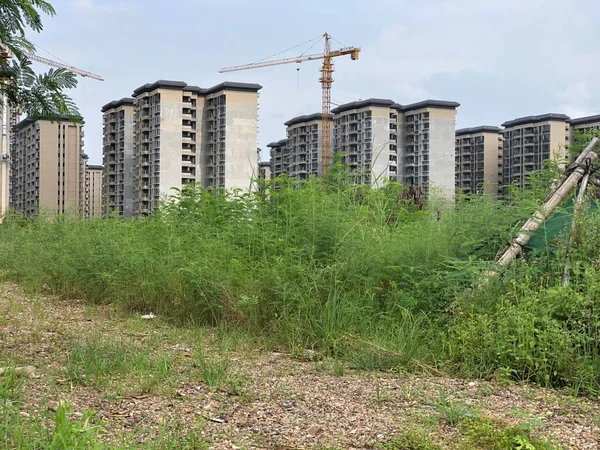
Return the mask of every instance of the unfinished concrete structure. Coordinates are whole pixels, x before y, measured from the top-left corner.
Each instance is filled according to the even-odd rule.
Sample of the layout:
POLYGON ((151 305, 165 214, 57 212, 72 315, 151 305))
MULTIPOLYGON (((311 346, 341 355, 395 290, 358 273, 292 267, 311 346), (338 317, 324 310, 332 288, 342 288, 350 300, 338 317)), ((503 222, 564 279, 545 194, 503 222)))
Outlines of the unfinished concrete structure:
POLYGON ((263 179, 268 180, 272 179, 271 168, 271 163, 268 161, 262 161, 260 162, 259 163, 259 173, 258 175, 259 179, 263 179))
POLYGON ((322 119, 322 113, 315 113, 317 114, 299 116, 285 122, 287 138, 288 162, 286 173, 290 176, 300 180, 308 179, 311 175, 318 176, 322 176, 321 153, 322 119))
POLYGON ((103 203, 103 212, 108 215, 115 211, 126 217, 131 217, 133 213, 133 206, 134 138, 134 98, 124 98, 108 103, 102 108, 103 118, 103 162, 104 166, 102 199, 103 203))
POLYGON ((492 126, 481 126, 472 128, 465 128, 456 130, 455 163, 456 191, 466 194, 484 193, 496 197, 501 184, 502 170, 502 154, 503 150, 501 128, 492 126))
POLYGON ((134 215, 139 216, 147 215, 173 193, 172 188, 181 188, 188 183, 199 183, 206 188, 223 188, 229 190, 251 188, 251 179, 257 175, 258 165, 256 159, 258 104, 258 92, 262 86, 254 84, 225 82, 208 89, 188 85, 180 81, 160 80, 154 83, 143 85, 134 91, 134 176, 133 203, 134 215))
POLYGON ((57 121, 41 119, 36 120, 24 119, 14 126, 14 145, 11 151, 11 209, 31 217, 39 212, 79 214, 81 210, 84 184, 85 156, 83 152, 82 131, 83 123, 72 123, 68 117, 57 121))
POLYGON ((370 98, 372 99, 353 102, 338 106, 332 110, 334 126, 333 131, 333 145, 334 153, 343 153, 342 162, 347 164, 350 171, 355 177, 357 184, 367 184, 379 187, 383 185, 386 180, 398 181, 397 157, 398 153, 398 105, 391 100, 370 98))
POLYGON ((283 174, 287 174, 289 170, 289 148, 287 144, 289 140, 283 139, 276 142, 269 143, 267 146, 270 150, 270 154, 271 176, 273 179, 283 174))
POLYGON ((454 197, 455 185, 455 145, 456 109, 461 104, 451 101, 428 100, 403 106, 398 120, 404 130, 403 145, 399 150, 399 157, 402 162, 402 183, 407 186, 414 186, 419 188, 425 193, 450 198, 454 197))
POLYGON ((86 165, 85 172, 84 195, 84 201, 85 207, 83 216, 86 218, 97 218, 102 216, 102 200, 103 192, 102 188, 103 170, 103 165, 86 165))
POLYGON ((537 116, 528 116, 508 121, 503 123, 503 157, 502 166, 503 174, 502 178, 503 192, 505 194, 509 185, 525 188, 531 186, 526 176, 532 172, 542 169, 545 160, 552 159, 560 163, 566 162, 568 155, 568 150, 571 138, 570 133, 571 126, 569 117, 563 114, 551 113, 537 116))
MULTIPOLYGON (((403 106, 391 100, 373 98, 340 105, 333 109, 333 153, 342 154, 342 160, 349 168, 357 183, 381 187, 387 180, 400 182, 408 186, 417 186, 427 193, 432 186, 438 193, 446 197, 453 197, 455 186, 454 155, 456 112, 459 103, 431 100, 403 106)), ((319 115, 299 116, 287 122, 289 139, 269 144, 274 177, 283 172, 300 179, 312 174, 320 174, 319 162, 319 140, 315 138, 318 131, 319 115)))

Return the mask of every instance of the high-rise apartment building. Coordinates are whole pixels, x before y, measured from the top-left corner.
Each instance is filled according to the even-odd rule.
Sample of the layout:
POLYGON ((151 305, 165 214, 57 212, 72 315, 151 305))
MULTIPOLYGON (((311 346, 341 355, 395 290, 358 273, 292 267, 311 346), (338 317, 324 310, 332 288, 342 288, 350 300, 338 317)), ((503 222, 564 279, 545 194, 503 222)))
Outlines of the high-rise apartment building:
POLYGON ((85 163, 82 138, 83 136, 82 123, 71 123, 67 117, 57 121, 24 119, 14 126, 14 145, 11 151, 11 208, 30 217, 41 211, 77 214, 81 212, 83 179, 85 163))
POLYGON ((481 126, 472 128, 467 128, 456 130, 455 162, 456 191, 466 194, 484 193, 489 195, 496 196, 502 181, 502 153, 503 149, 501 128, 492 126, 481 126))
POLYGON ((571 120, 571 131, 578 131, 587 132, 591 130, 600 130, 600 115, 594 115, 592 116, 583 117, 571 120))
POLYGON ((425 193, 433 192, 437 195, 449 198, 454 197, 455 183, 455 146, 456 108, 461 105, 457 102, 433 100, 427 100, 418 103, 402 106, 398 120, 404 129, 403 146, 399 150, 399 157, 402 161, 403 173, 402 183, 407 186, 419 187, 425 193))
POLYGON ((85 202, 84 217, 89 218, 97 218, 102 216, 102 198, 103 192, 102 188, 103 170, 103 165, 86 165, 85 172, 84 203, 85 202))
POLYGON ((544 160, 552 159, 560 162, 565 160, 568 156, 568 150, 571 138, 570 128, 570 118, 563 114, 544 114, 546 115, 524 117, 508 121, 501 125, 505 128, 503 132, 503 158, 502 167, 503 173, 502 182, 505 192, 508 185, 514 185, 524 189, 530 185, 526 174, 542 169, 544 160))
POLYGON ((316 114, 299 116, 285 122, 287 135, 288 166, 286 172, 290 176, 300 180, 308 179, 311 175, 322 176, 321 158, 322 120, 322 114, 318 113, 316 114))
POLYGON ((134 100, 130 97, 108 103, 102 108, 103 118, 103 162, 104 166, 102 191, 103 212, 108 214, 115 210, 125 217, 131 217, 133 213, 133 182, 134 160, 133 148, 134 140, 134 100))
POLYGON ((382 186, 385 180, 398 181, 398 110, 402 107, 390 100, 372 98, 367 100, 353 102, 338 106, 332 110, 334 123, 333 130, 333 145, 334 153, 343 153, 342 162, 346 163, 349 169, 356 177, 356 182, 360 184, 368 184, 378 187, 382 186))
POLYGON ((287 174, 289 171, 289 154, 288 139, 283 139, 276 142, 272 142, 266 146, 270 148, 270 153, 271 175, 273 179, 285 173, 287 174))
POLYGON ((259 179, 263 179, 268 180, 272 179, 271 174, 271 163, 267 161, 262 161, 264 162, 259 162, 259 179))
POLYGON ((224 82, 207 90, 178 81, 160 80, 154 83, 143 85, 134 91, 134 174, 133 207, 135 215, 146 215, 172 194, 172 188, 180 188, 188 183, 200 183, 206 188, 249 189, 258 168, 256 157, 258 106, 258 92, 262 86, 255 84, 224 82))
MULTIPOLYGON (((333 130, 333 152, 342 154, 342 161, 346 163, 358 183, 381 187, 386 180, 397 181, 409 186, 417 186, 428 192, 432 186, 438 193, 448 197, 453 196, 455 185, 454 156, 456 112, 459 103, 431 100, 403 106, 391 100, 373 98, 340 105, 332 110, 333 130)), ((301 180, 312 174, 320 174, 320 115, 298 117, 287 122, 288 139, 270 144, 272 168, 274 177, 284 172, 301 180)))

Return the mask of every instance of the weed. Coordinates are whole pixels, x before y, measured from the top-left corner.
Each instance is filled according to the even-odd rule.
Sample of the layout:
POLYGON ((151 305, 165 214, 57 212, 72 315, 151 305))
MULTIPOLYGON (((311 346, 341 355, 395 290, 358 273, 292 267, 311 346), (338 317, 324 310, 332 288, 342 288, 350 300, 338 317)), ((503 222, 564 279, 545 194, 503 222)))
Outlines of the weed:
POLYGON ((0 406, 16 401, 20 399, 24 383, 23 378, 18 376, 13 369, 6 369, 0 377, 0 406))
POLYGON ((223 354, 219 355, 215 354, 209 357, 205 356, 203 352, 199 352, 195 360, 195 364, 200 370, 200 378, 212 392, 225 388, 231 380, 230 367, 231 364, 229 358, 223 354))
POLYGON ((410 430, 411 431, 406 431, 400 435, 393 438, 380 446, 375 447, 382 450, 439 450, 442 448, 437 445, 433 444, 427 436, 425 432, 410 430))
POLYGON ((345 374, 345 367, 343 362, 341 361, 335 360, 332 365, 332 371, 335 377, 343 377, 345 374))
POLYGON ((107 379, 129 374, 133 374, 141 381, 140 385, 146 391, 152 386, 169 379, 172 375, 173 363, 169 356, 153 354, 149 347, 123 339, 109 339, 96 334, 89 338, 74 342, 71 347, 66 364, 66 375, 73 383, 95 386, 101 386, 107 379))
POLYGON ((474 448, 490 450, 559 450, 557 446, 548 440, 536 438, 530 435, 529 430, 524 430, 517 427, 506 426, 501 423, 492 421, 491 419, 468 419, 461 424, 461 430, 465 437, 464 450, 474 448))
POLYGON ((435 410, 438 412, 437 418, 444 421, 451 426, 455 426, 461 422, 469 418, 477 417, 477 413, 467 407, 463 404, 450 400, 443 389, 440 389, 438 393, 438 397, 434 405, 435 410))

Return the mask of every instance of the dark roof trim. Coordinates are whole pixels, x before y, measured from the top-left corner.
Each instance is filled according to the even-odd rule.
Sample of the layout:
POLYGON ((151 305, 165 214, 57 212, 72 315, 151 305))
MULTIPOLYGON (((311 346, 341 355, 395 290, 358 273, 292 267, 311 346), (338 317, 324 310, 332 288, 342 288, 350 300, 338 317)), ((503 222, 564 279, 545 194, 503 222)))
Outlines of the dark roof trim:
POLYGON ((163 80, 159 80, 153 83, 147 83, 141 86, 134 90, 132 96, 135 97, 143 93, 150 92, 156 89, 166 89, 183 90, 188 84, 182 81, 163 80))
POLYGON ((259 167, 270 167, 271 164, 270 161, 260 161, 259 163, 259 167))
POLYGON ((456 136, 472 134, 485 133, 489 132, 490 133, 497 133, 501 132, 501 128, 494 126, 480 126, 476 127, 459 129, 455 132, 456 136))
POLYGON ((281 147, 286 145, 288 140, 287 139, 283 139, 281 140, 276 142, 272 142, 268 144, 267 143, 267 147, 272 148, 281 147))
POLYGON ((369 98, 371 99, 356 101, 352 102, 341 105, 331 110, 332 114, 337 114, 343 112, 355 109, 359 109, 367 107, 391 107, 397 103, 389 99, 385 99, 369 98))
POLYGON ((228 82, 226 81, 210 88, 206 89, 205 93, 210 94, 224 90, 237 91, 258 92, 263 87, 258 84, 250 83, 228 82))
POLYGON ((102 165, 87 165, 87 169, 94 170, 103 170, 104 166, 102 165))
POLYGON ((549 121, 562 121, 569 122, 570 120, 569 116, 562 114, 552 113, 536 116, 528 116, 519 118, 502 123, 502 127, 509 127, 531 123, 535 123, 549 121))
POLYGON ((323 116, 322 113, 313 113, 315 114, 298 116, 296 117, 291 119, 284 123, 285 126, 290 126, 298 124, 303 123, 314 121, 322 120, 323 116))
POLYGON ((460 103, 452 101, 432 100, 427 100, 419 102, 402 106, 401 111, 406 112, 419 109, 431 107, 430 108, 450 109, 454 109, 460 106, 460 103))
POLYGON ((66 116, 58 116, 60 117, 48 118, 43 118, 43 117, 35 119, 33 118, 27 118, 22 120, 14 126, 16 130, 20 130, 36 122, 40 121, 44 121, 62 123, 62 122, 66 123, 79 124, 83 125, 84 123, 82 118, 80 116, 80 122, 73 122, 72 117, 66 116))
POLYGON ((169 89, 193 92, 199 95, 206 95, 225 90, 257 92, 258 90, 262 89, 262 86, 258 84, 248 83, 230 82, 226 81, 210 88, 204 89, 197 86, 188 85, 184 81, 159 80, 153 83, 148 83, 135 89, 133 93, 133 97, 136 97, 140 94, 153 91, 157 89, 169 89))
POLYGON ((581 125, 593 123, 600 122, 600 115, 595 115, 591 116, 588 116, 575 119, 572 119, 571 122, 572 125, 581 125))
POLYGON ((115 109, 122 106, 129 105, 133 106, 134 102, 134 98, 121 98, 123 99, 113 101, 103 106, 101 110, 103 113, 111 109, 115 109))

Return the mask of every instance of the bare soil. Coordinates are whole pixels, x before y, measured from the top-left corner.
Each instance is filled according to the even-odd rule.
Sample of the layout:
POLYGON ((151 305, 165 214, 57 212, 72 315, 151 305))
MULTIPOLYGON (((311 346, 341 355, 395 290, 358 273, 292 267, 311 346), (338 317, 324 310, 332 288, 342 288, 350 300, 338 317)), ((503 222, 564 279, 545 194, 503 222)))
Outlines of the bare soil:
POLYGON ((93 409, 105 423, 104 442, 118 443, 127 435, 140 444, 155 438, 161 426, 184 433, 195 430, 215 449, 235 449, 374 448, 408 429, 426 430, 432 441, 446 448, 458 448, 461 438, 459 431, 438 418, 436 400, 441 389, 452 400, 500 423, 517 424, 531 418, 541 419, 544 424, 535 429, 536 435, 550 438, 568 449, 600 449, 600 402, 528 385, 503 382, 474 381, 410 374, 361 372, 333 370, 334 361, 320 360, 310 353, 304 360, 253 345, 240 338, 227 353, 231 361, 230 372, 236 376, 239 386, 211 392, 202 381, 192 361, 198 350, 217 353, 224 347, 215 330, 187 330, 174 327, 158 318, 147 320, 129 316, 110 306, 90 306, 81 301, 63 300, 56 297, 27 295, 17 284, 0 284, 0 366, 33 365, 37 377, 26 380, 23 414, 36 414, 45 409, 53 409, 59 399, 70 401, 74 417, 93 409), (163 385, 143 388, 134 376, 115 376, 103 386, 88 387, 74 384, 66 377, 64 368, 73 342, 99 333, 109 339, 131 339, 172 357, 174 364, 172 379, 163 385))

